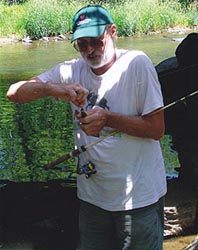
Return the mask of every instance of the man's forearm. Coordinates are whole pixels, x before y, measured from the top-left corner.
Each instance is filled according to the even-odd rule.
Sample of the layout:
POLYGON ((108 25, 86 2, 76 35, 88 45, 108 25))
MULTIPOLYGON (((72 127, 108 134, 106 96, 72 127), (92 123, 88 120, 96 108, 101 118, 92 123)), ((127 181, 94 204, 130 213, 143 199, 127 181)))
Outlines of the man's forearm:
POLYGON ((80 84, 76 83, 71 84, 59 83, 54 83, 50 81, 49 81, 45 83, 41 81, 37 78, 36 77, 28 81, 22 81, 11 85, 7 92, 7 96, 10 101, 14 102, 23 103, 30 102, 37 99, 50 96, 50 97, 54 97, 54 98, 66 101, 70 101, 77 106, 81 107, 85 104, 89 91, 81 86, 80 84))
POLYGON ((131 116, 117 113, 109 111, 97 106, 87 112, 87 116, 84 117, 77 115, 77 117, 80 121, 81 127, 86 134, 91 135, 99 134, 101 130, 105 127, 109 127, 119 131, 126 134, 138 137, 149 138, 156 140, 159 140, 164 134, 164 116, 163 111, 159 109, 159 111, 156 110, 144 116, 131 116))
POLYGON ((24 103, 28 102, 44 97, 49 96, 48 85, 38 80, 38 81, 35 79, 31 79, 33 80, 25 81, 21 81, 11 85, 7 93, 7 96, 10 101, 20 103, 24 103))
POLYGON ((127 134, 139 137, 147 138, 151 138, 157 140, 159 140, 164 134, 164 122, 163 111, 162 111, 157 114, 155 114, 152 116, 128 116, 111 112, 108 112, 108 116, 107 123, 106 125, 120 131, 127 134))

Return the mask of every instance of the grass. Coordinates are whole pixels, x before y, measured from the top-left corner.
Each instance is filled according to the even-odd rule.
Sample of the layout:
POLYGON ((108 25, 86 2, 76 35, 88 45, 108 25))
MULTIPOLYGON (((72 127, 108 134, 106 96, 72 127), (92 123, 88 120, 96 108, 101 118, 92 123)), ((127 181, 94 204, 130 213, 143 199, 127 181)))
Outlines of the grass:
POLYGON ((25 14, 25 10, 24 6, 17 6, 19 5, 8 7, 10 6, 4 5, 0 3, 0 37, 8 37, 12 35, 12 34, 16 34, 23 37, 24 36, 26 35, 26 32, 24 28, 24 23, 23 19, 25 14))
POLYGON ((163 31, 169 27, 174 27, 172 26, 179 25, 186 26, 188 25, 182 10, 181 6, 175 1, 166 1, 160 4, 154 0, 149 1, 147 0, 142 0, 140 5, 138 1, 128 1, 124 4, 122 8, 115 6, 111 12, 117 25, 118 29, 118 36, 126 35, 131 36, 129 35, 142 34, 147 34, 150 32, 159 31, 163 31))
MULTIPOLYGON (((74 0, 70 1, 44 0, 46 1, 38 0, 30 0, 22 5, 14 5, 10 6, 0 3, 0 37, 8 37, 14 34, 18 37, 30 36, 33 39, 38 39, 44 36, 51 36, 61 34, 65 34, 71 31, 72 27, 72 18, 75 12, 85 5, 89 4, 89 1, 78 1, 74 0)), ((163 1, 153 0, 142 0, 140 5, 138 0, 129 0, 125 1, 120 1, 116 4, 111 1, 106 2, 104 5, 110 12, 117 26, 117 36, 129 36, 142 34, 146 34, 157 31, 163 31, 169 27, 172 27, 177 25, 193 27, 197 25, 198 21, 197 12, 197 3, 192 4, 187 7, 182 6, 177 0, 167 0, 163 1)))

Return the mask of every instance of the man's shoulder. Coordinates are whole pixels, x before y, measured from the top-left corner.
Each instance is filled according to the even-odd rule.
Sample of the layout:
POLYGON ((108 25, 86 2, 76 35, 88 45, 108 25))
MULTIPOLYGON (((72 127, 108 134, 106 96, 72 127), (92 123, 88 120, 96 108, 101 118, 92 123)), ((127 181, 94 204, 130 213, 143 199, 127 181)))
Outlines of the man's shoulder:
POLYGON ((146 55, 143 51, 139 50, 131 50, 121 49, 117 49, 116 52, 117 58, 127 57, 130 58, 134 58, 138 56, 146 56, 146 55))
POLYGON ((117 53, 117 58, 119 62, 125 62, 125 63, 134 65, 135 63, 135 65, 140 63, 140 65, 143 61, 145 64, 147 60, 151 61, 150 60, 148 57, 143 51, 139 50, 130 50, 118 49, 116 53, 117 53))
POLYGON ((77 65, 85 63, 83 62, 85 61, 81 58, 72 58, 74 59, 67 60, 59 64, 62 66, 63 65, 77 65))
POLYGON ((81 69, 86 66, 85 61, 81 58, 76 58, 68 60, 67 60, 56 65, 54 68, 59 71, 72 70, 81 69))

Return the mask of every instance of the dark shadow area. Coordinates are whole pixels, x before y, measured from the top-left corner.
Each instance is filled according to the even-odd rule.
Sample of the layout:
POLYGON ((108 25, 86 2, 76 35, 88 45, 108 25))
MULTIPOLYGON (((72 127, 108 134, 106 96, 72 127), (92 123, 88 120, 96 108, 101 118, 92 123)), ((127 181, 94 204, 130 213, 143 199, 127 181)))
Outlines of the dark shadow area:
POLYGON ((165 105, 169 104, 177 100, 176 104, 169 108, 165 109, 165 118, 166 132, 164 133, 171 135, 172 137, 173 148, 178 154, 179 161, 181 165, 177 170, 179 171, 179 179, 182 184, 190 187, 196 190, 198 183, 198 121, 197 117, 198 97, 198 64, 190 66, 183 69, 176 69, 162 72, 158 74, 162 89, 164 100, 165 105), (183 100, 179 100, 184 97, 187 97, 183 100), (194 95, 188 96, 193 93, 195 93, 194 95))
POLYGON ((193 234, 198 232, 198 121, 197 117, 198 97, 198 33, 191 33, 179 44, 175 51, 175 57, 169 58, 161 62, 156 68, 159 78, 161 84, 165 107, 165 133, 172 136, 172 149, 178 153, 178 158, 180 166, 174 170, 178 170, 178 178, 168 181, 168 191, 166 197, 166 205, 169 211, 165 211, 166 221, 165 226, 170 236, 177 235, 193 234))
POLYGON ((8 245, 12 246, 12 250, 15 250, 14 245, 18 246, 20 250, 28 248, 27 247, 23 248, 23 244, 29 244, 29 249, 42 250, 48 250, 52 249, 61 250, 76 250, 78 239, 78 201, 76 197, 76 187, 64 187, 60 181, 51 181, 44 183, 17 183, 9 182, 2 187, 0 192, 1 206, 1 243, 4 247, 0 249, 11 249, 8 245))

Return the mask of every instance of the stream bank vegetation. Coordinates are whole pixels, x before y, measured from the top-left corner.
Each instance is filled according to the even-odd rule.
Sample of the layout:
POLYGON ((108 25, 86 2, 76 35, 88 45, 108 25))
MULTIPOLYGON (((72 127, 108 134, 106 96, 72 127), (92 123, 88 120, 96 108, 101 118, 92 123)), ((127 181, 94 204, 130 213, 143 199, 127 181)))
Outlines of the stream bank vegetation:
POLYGON ((109 10, 117 26, 117 36, 131 36, 145 34, 149 34, 155 32, 162 32, 168 29, 176 26, 183 27, 187 27, 193 29, 197 27, 198 23, 198 18, 197 14, 198 4, 196 0, 195 2, 185 0, 181 1, 175 0, 142 0, 140 5, 140 0, 110 0, 103 1, 97 0, 93 1, 59 0, 2 0, 0 3, 0 37, 4 37, 21 39, 28 36, 32 39, 39 39, 43 37, 57 36, 57 35, 70 33, 72 29, 72 18, 75 12, 85 5, 92 3, 101 4, 109 10))

